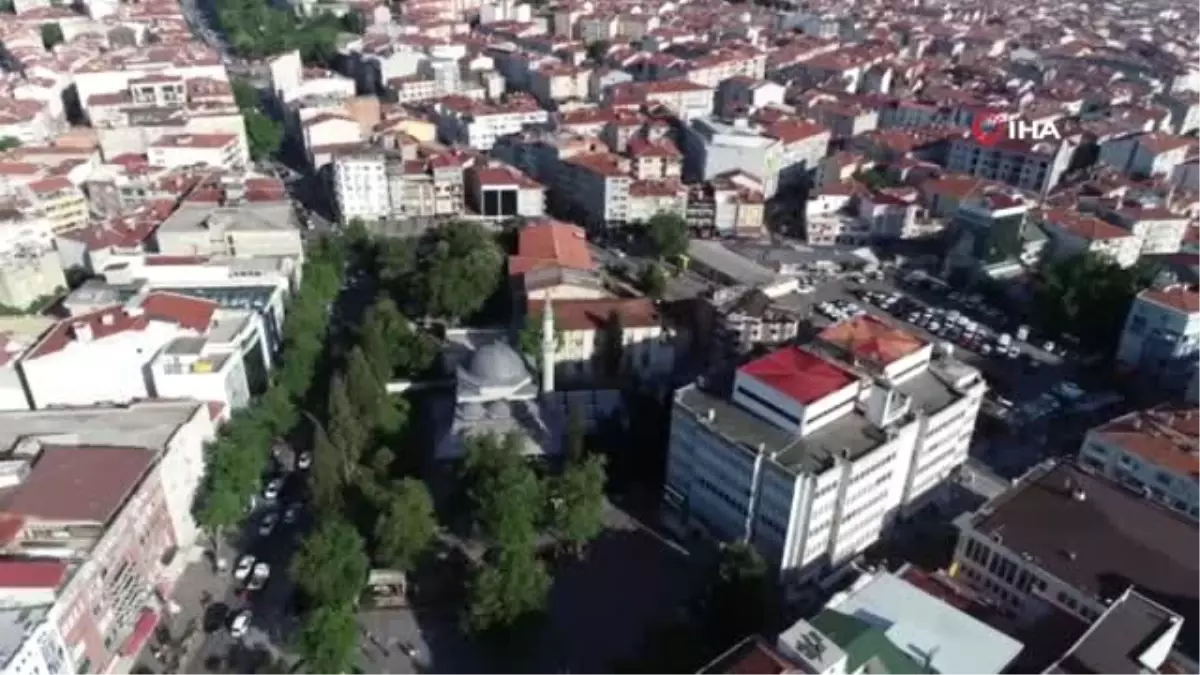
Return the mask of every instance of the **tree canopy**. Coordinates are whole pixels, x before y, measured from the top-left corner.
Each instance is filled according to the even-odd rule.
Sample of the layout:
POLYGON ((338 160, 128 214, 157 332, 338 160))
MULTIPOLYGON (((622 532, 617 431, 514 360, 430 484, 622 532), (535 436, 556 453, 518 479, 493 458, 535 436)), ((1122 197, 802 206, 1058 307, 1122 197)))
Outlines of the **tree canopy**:
POLYGON ((338 605, 350 603, 356 600, 367 578, 369 563, 362 538, 352 525, 343 519, 336 517, 323 518, 317 529, 306 537, 291 566, 291 576, 313 605, 338 605))
POLYGON ((417 315, 445 318, 452 321, 460 321, 480 310, 501 284, 504 261, 503 253, 492 235, 480 225, 468 222, 454 222, 444 227, 428 230, 422 237, 415 249, 403 244, 385 246, 380 251, 381 276, 391 287, 403 306, 417 315))
POLYGON ((385 511, 381 514, 375 529, 377 554, 380 560, 389 567, 408 571, 414 567, 421 554, 427 550, 436 535, 437 526, 432 499, 424 483, 418 479, 406 478, 399 482, 390 494, 385 511))
POLYGON ((536 541, 538 519, 543 507, 545 494, 541 482, 520 452, 520 438, 514 434, 501 439, 490 435, 469 439, 465 466, 472 500, 475 508, 475 522, 485 540, 494 546, 506 549, 532 548, 536 541))
POLYGON ((677 213, 669 212, 659 212, 650 218, 646 224, 647 234, 656 254, 661 258, 674 258, 686 253, 689 241, 689 230, 685 219, 677 213))
POLYGON ((267 0, 216 0, 217 18, 228 37, 231 48, 241 56, 254 59, 277 55, 297 49, 306 63, 326 65, 336 55, 338 35, 347 28, 347 23, 327 11, 306 18, 275 7, 267 0))
POLYGON ((660 265, 656 263, 652 263, 644 266, 640 275, 639 284, 643 292, 648 296, 655 299, 661 299, 665 292, 668 281, 665 273, 660 265))
POLYGON ((476 633, 508 629, 521 620, 544 609, 552 582, 546 567, 532 548, 498 549, 490 555, 491 559, 477 570, 469 585, 466 621, 468 629, 476 633))
POLYGON ((40 29, 40 34, 44 47, 48 50, 52 49, 57 45, 65 41, 63 30, 57 22, 43 24, 40 29))
POLYGON ((734 542, 723 546, 705 587, 706 591, 701 600, 701 614, 706 634, 716 643, 727 644, 748 635, 764 631, 769 625, 772 608, 778 594, 768 566, 756 549, 742 542, 734 542))
POLYGON ((1050 263, 1041 271, 1035 288, 1033 305, 1036 319, 1043 330, 1050 334, 1070 334, 1076 336, 1084 347, 1103 353, 1112 353, 1116 349, 1129 309, 1136 294, 1148 286, 1153 279, 1153 271, 1141 265, 1126 270, 1107 258, 1096 254, 1085 254, 1050 263))
POLYGON ((598 453, 569 461, 561 474, 551 482, 550 519, 551 530, 564 544, 577 553, 589 542, 599 535, 604 529, 603 519, 605 499, 604 490, 606 481, 605 458, 598 453))
POLYGON ((359 639, 359 631, 354 610, 345 603, 319 606, 306 615, 297 645, 310 673, 348 673, 354 665, 359 639))
POLYGON ((18 138, 11 136, 0 136, 0 152, 9 150, 20 146, 21 142, 18 138))

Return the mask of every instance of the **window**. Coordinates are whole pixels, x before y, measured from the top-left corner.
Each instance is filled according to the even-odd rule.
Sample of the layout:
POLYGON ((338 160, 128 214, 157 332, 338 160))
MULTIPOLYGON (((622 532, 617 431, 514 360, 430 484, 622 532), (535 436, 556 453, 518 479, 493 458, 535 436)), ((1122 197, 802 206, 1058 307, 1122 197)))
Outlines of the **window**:
POLYGON ((1162 471, 1156 472, 1155 480, 1160 484, 1169 487, 1172 482, 1172 478, 1170 474, 1162 471))

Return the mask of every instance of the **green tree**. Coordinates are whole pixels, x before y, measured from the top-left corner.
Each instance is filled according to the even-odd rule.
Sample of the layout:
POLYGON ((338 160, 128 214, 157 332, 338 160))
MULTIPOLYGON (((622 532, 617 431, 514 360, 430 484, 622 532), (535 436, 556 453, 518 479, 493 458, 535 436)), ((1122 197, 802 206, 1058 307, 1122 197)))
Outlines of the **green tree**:
POLYGON ((390 567, 407 571, 413 569, 421 554, 425 552, 433 541, 437 531, 437 525, 432 499, 424 483, 418 479, 406 478, 398 483, 392 492, 385 511, 380 517, 375 528, 376 548, 380 561, 390 567))
POLYGON ((365 314, 361 326, 360 343, 362 351, 374 374, 381 381, 388 381, 392 378, 394 369, 389 338, 389 320, 384 313, 389 311, 398 313, 393 302, 385 299, 376 302, 365 314))
POLYGON ((594 454, 568 463, 561 474, 552 482, 550 518, 551 531, 574 553, 578 556, 584 547, 604 530, 603 519, 605 501, 604 490, 606 480, 605 459, 602 455, 594 454))
POLYGON ((61 26, 57 23, 46 23, 41 26, 40 32, 43 45, 48 50, 52 49, 57 45, 65 41, 64 35, 61 26))
POLYGON ((1035 286, 1033 307, 1037 321, 1048 334, 1074 334, 1083 346, 1095 351, 1109 354, 1115 351, 1130 307, 1135 296, 1153 280, 1153 269, 1140 265, 1126 270, 1102 255, 1084 254, 1051 263, 1042 270, 1035 286))
POLYGON ((668 281, 665 273, 660 265, 656 263, 652 263, 643 267, 639 282, 642 291, 648 296, 655 299, 661 299, 666 290, 668 281))
POLYGON ((686 253, 689 241, 689 232, 687 224, 683 217, 676 213, 670 212, 659 212, 650 218, 646 224, 647 235, 654 248, 655 252, 660 258, 669 259, 676 258, 686 253))
POLYGON ((500 440, 493 435, 479 436, 469 440, 465 465, 472 500, 475 508, 474 519, 483 536, 491 545, 504 549, 532 548, 537 539, 537 523, 545 495, 540 481, 520 452, 521 438, 514 433, 500 440))
POLYGON ((552 582, 548 572, 531 547, 493 551, 489 556, 490 560, 478 567, 468 589, 466 624, 469 630, 475 633, 491 632, 511 628, 520 620, 544 609, 552 582))
POLYGON ((315 531, 306 537, 291 566, 291 577, 311 602, 311 606, 349 604, 355 602, 367 578, 369 563, 362 538, 352 525, 343 519, 337 517, 324 519, 315 531))
POLYGON ((763 632, 769 626, 772 608, 777 596, 777 590, 766 563, 756 549, 746 543, 734 542, 723 546, 707 584, 702 599, 701 613, 708 638, 718 643, 728 644, 747 635, 763 632))
POLYGON ((298 641, 298 649, 306 664, 307 671, 311 673, 348 673, 354 665, 359 639, 359 631, 354 610, 346 603, 318 606, 306 615, 298 641))
POLYGON ((281 124, 259 111, 258 110, 243 112, 250 153, 253 159, 259 160, 275 155, 280 149, 283 137, 283 130, 281 124))
POLYGON ((358 411, 357 418, 366 429, 375 429, 383 420, 384 408, 387 404, 386 384, 377 378, 374 370, 361 347, 357 346, 352 349, 348 359, 345 379, 347 395, 354 410, 358 411))
POLYGON ((309 489, 318 512, 322 514, 339 514, 343 506, 342 490, 345 483, 340 454, 323 428, 318 427, 314 432, 313 438, 312 465, 308 479, 309 489))
POLYGON ((330 386, 327 408, 327 423, 331 441, 338 451, 343 480, 348 482, 352 478, 369 439, 369 431, 364 425, 349 394, 344 376, 340 374, 335 375, 330 386))
MULTIPOLYGON (((519 350, 539 367, 542 350, 542 329, 543 323, 541 314, 528 313, 525 318, 523 325, 517 337, 517 342, 519 350)), ((557 326, 556 319, 552 324, 554 328, 556 350, 561 348, 563 344, 563 333, 557 326)))
POLYGON ((568 413, 568 421, 565 440, 565 457, 567 461, 572 463, 580 460, 585 456, 587 437, 587 428, 583 413, 578 406, 570 405, 568 413))
POLYGON ((13 0, 0 0, 0 13, 13 14, 15 13, 15 8, 13 0))
POLYGON ((20 140, 12 136, 2 136, 0 139, 0 151, 6 151, 20 146, 21 144, 20 140))
POLYGON ((610 377, 615 377, 620 374, 624 357, 624 330, 621 316, 617 311, 612 311, 605 320, 600 332, 597 337, 598 343, 597 356, 601 372, 610 377))
POLYGON ((287 390, 280 386, 271 386, 259 400, 257 409, 261 420, 273 436, 281 435, 296 425, 298 421, 298 411, 287 390))
POLYGON ((445 227, 429 231, 422 243, 422 254, 417 262, 420 298, 425 314, 460 321, 478 311, 500 286, 504 261, 503 253, 489 232, 479 225, 467 222, 453 222, 445 227))

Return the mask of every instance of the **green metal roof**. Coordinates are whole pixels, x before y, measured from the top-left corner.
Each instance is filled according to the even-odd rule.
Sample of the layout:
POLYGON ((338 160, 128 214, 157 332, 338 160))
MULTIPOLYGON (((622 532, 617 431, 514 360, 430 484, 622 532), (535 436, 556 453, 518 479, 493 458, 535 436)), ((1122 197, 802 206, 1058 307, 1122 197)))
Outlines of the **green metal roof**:
POLYGON ((920 675, 924 673, 937 673, 931 668, 924 668, 901 649, 891 642, 882 629, 875 627, 860 619, 832 610, 824 610, 811 620, 811 624, 847 654, 847 672, 855 672, 866 663, 867 672, 896 675, 920 675))

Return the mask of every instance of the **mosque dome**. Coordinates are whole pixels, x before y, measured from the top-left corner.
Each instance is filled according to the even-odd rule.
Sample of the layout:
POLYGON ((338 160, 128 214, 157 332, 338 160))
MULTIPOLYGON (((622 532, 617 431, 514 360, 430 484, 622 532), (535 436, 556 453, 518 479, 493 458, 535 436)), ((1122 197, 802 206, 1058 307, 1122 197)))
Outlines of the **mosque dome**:
POLYGON ((472 357, 468 371, 482 386, 493 387, 517 386, 531 377, 522 358, 508 345, 502 342, 493 342, 479 348, 472 357))

